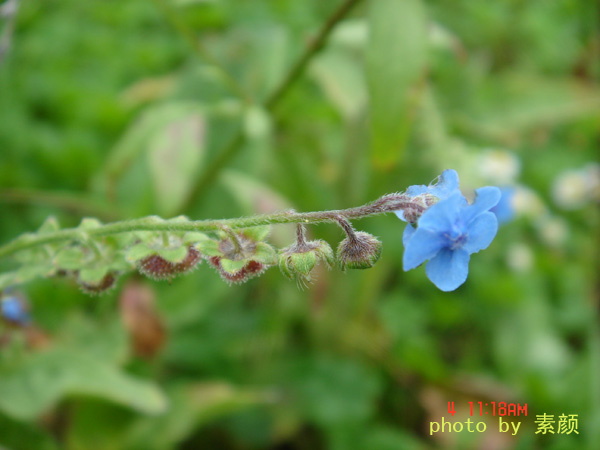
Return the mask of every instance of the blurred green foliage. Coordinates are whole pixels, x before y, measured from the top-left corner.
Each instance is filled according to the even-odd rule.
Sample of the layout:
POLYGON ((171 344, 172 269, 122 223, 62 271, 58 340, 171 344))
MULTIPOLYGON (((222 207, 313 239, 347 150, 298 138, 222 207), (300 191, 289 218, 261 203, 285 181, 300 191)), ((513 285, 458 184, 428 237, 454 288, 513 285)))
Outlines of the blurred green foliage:
MULTIPOLYGON (((62 226, 75 226, 85 215, 112 221, 152 214, 213 218, 230 217, 289 208, 307 211, 350 207, 434 178, 445 168, 457 168, 466 191, 484 184, 518 184, 525 194, 515 221, 502 227, 490 249, 473 257, 468 283, 452 293, 439 292, 427 280, 423 269, 402 272, 402 223, 392 216, 367 219, 355 225, 385 242, 379 263, 368 271, 321 271, 312 285, 301 291, 274 269, 242 286, 227 287, 207 265, 171 284, 125 279, 109 295, 90 299, 65 280, 43 280, 21 287, 30 304, 34 325, 27 330, 0 324, 0 447, 12 449, 297 449, 372 450, 436 448, 597 449, 600 442, 600 338, 598 318, 597 190, 570 206, 557 200, 563 192, 555 181, 569 169, 581 169, 597 159, 600 115, 598 5, 590 1, 365 0, 345 15, 297 79, 273 103, 270 96, 343 0, 187 0, 125 1, 32 0, 18 2, 18 14, 2 16, 1 44, 9 43, 0 61, 0 241, 37 229, 48 215, 56 215, 62 226), (529 409, 517 437, 498 434, 496 418, 486 418, 488 432, 428 435, 431 420, 467 420, 467 401, 526 402, 529 409), (579 435, 535 435, 535 414, 579 414, 579 435), (446 402, 455 401, 458 413, 450 419, 446 402)), ((342 238, 335 226, 310 228, 309 234, 335 245, 342 238)), ((270 241, 281 248, 293 242, 292 226, 275 227, 270 241)))

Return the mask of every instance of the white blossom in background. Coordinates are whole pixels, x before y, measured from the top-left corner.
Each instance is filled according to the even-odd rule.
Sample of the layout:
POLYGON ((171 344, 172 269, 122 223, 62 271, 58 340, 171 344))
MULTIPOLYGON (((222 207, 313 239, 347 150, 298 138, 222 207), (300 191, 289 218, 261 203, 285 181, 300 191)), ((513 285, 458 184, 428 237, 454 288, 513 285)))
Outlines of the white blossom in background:
POLYGON ((532 268, 534 261, 534 255, 530 247, 523 243, 514 243, 509 246, 506 252, 506 262, 508 267, 515 272, 524 272, 528 271, 532 268))
POLYGON ((569 233, 569 227, 564 219, 557 217, 547 217, 542 220, 538 221, 537 226, 539 230, 539 234, 541 238, 547 245, 555 247, 560 246, 566 241, 569 233))
POLYGON ((547 215, 547 208, 543 201, 535 191, 527 187, 521 185, 515 186, 515 192, 512 201, 512 205, 514 208, 516 216, 523 216, 531 218, 538 218, 547 215))
POLYGON ((555 180, 552 187, 552 197, 555 203, 561 208, 570 210, 580 208, 590 202, 600 200, 600 164, 596 163, 591 163, 580 169, 570 169, 560 174, 555 180))
POLYGON ((513 153, 505 150, 495 149, 488 149, 478 156, 476 167, 479 174, 487 181, 500 186, 513 184, 520 173, 521 169, 521 163, 518 157, 513 153))

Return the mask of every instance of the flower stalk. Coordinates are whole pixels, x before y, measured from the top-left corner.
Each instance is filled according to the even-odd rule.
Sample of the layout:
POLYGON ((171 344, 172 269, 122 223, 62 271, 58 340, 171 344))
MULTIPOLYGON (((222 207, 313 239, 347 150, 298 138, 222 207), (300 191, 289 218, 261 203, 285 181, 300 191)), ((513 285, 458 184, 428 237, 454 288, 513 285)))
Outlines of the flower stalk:
MULTIPOLYGON (((320 211, 301 213, 292 210, 232 219, 185 221, 176 222, 159 220, 156 216, 123 221, 100 225, 95 228, 86 230, 86 235, 90 237, 103 237, 120 234, 147 231, 170 232, 206 232, 223 230, 227 228, 233 230, 259 226, 294 223, 311 224, 330 222, 340 223, 340 219, 358 219, 406 209, 415 209, 424 211, 426 207, 412 199, 407 194, 397 193, 383 196, 373 202, 357 207, 341 210, 320 211)), ((39 234, 27 233, 0 247, 0 258, 4 258, 23 250, 51 243, 57 243, 67 241, 80 241, 82 232, 76 228, 72 228, 39 234)))
POLYGON ((14 256, 21 266, 10 272, 0 274, 0 289, 42 276, 47 277, 65 274, 75 279, 82 289, 93 294, 104 292, 114 286, 118 277, 136 267, 142 273, 154 279, 167 279, 194 270, 204 259, 228 284, 242 283, 261 274, 270 267, 278 265, 282 273, 302 286, 311 284, 313 268, 320 263, 330 269, 335 261, 341 270, 372 268, 381 256, 382 244, 375 236, 354 229, 351 220, 391 212, 405 222, 403 266, 405 272, 426 263, 427 277, 442 291, 455 290, 466 281, 470 256, 488 247, 496 235, 499 223, 492 209, 498 204, 501 194, 499 188, 487 186, 477 189, 475 199, 471 204, 459 189, 458 174, 453 170, 446 170, 431 184, 410 186, 405 192, 385 195, 370 203, 353 208, 301 213, 292 210, 232 219, 192 221, 182 216, 167 221, 156 216, 107 224, 87 218, 76 228, 60 230, 55 219, 49 218, 37 232, 24 234, 0 248, 0 258, 14 256), (324 222, 336 223, 346 234, 334 253, 327 241, 306 239, 306 225, 324 222), (269 234, 271 225, 296 223, 296 243, 278 251, 265 241, 269 234), (98 258, 87 258, 91 249, 98 258))

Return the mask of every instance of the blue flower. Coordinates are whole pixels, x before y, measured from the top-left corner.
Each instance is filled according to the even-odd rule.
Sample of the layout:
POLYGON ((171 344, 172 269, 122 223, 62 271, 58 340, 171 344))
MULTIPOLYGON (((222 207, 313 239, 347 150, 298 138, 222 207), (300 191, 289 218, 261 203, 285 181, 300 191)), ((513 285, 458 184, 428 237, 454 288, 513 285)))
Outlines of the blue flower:
POLYGON ((25 308, 24 303, 18 298, 14 296, 10 296, 1 299, 0 304, 0 316, 9 322, 21 325, 25 325, 30 321, 30 317, 28 313, 25 308))
POLYGON ((499 202, 501 194, 497 187, 484 187, 476 190, 476 200, 470 205, 458 189, 444 199, 427 209, 419 219, 416 228, 409 223, 404 231, 403 240, 405 248, 403 266, 405 271, 413 269, 427 261, 426 272, 429 279, 442 291, 452 291, 464 283, 467 277, 470 255, 488 247, 497 233, 498 223, 495 215, 489 210, 499 202))
POLYGON ((513 204, 513 199, 515 195, 516 191, 515 187, 508 186, 506 187, 500 187, 501 197, 497 205, 489 210, 496 215, 499 224, 501 225, 511 221, 515 217, 515 212, 513 204))
MULTIPOLYGON (((453 193, 459 191, 459 178, 457 172, 451 169, 447 169, 439 177, 427 186, 423 185, 414 185, 409 187, 405 193, 414 198, 420 195, 427 194, 435 196, 440 200, 446 199, 453 193)), ((394 213, 403 221, 407 221, 404 215, 404 211, 401 210, 394 213)))

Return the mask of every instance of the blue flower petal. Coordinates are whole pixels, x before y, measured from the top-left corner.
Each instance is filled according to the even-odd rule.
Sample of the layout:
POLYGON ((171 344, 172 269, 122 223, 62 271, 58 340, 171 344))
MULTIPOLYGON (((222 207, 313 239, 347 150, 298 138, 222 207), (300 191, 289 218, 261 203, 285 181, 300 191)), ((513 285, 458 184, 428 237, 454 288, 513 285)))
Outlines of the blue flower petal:
POLYGON ((428 192, 429 187, 424 185, 413 185, 408 188, 406 192, 409 196, 414 197, 428 192))
POLYGON ((456 191, 459 190, 459 179, 458 174, 455 170, 451 169, 447 169, 441 174, 438 181, 433 185, 430 184, 428 191, 428 193, 436 196, 442 200, 443 199, 447 198, 456 191))
POLYGON ((496 216, 498 220, 498 224, 501 225, 512 221, 515 215, 514 205, 512 204, 516 191, 515 187, 508 186, 500 188, 501 194, 501 198, 497 205, 490 209, 496 216))
POLYGON ((465 282, 468 274, 468 265, 470 257, 467 251, 463 249, 451 250, 446 248, 439 251, 435 257, 426 266, 426 272, 429 279, 442 291, 453 291, 465 282))
POLYGON ((416 228, 411 224, 407 224, 404 231, 403 236, 403 244, 405 248, 407 246, 409 241, 412 237, 416 231, 416 228))
POLYGON ((462 248, 470 254, 478 252, 488 247, 491 243, 496 235, 498 228, 498 222, 496 216, 491 212, 484 212, 478 216, 469 224, 467 241, 465 243, 462 248))
POLYGON ((405 251, 403 257, 403 265, 404 271, 407 271, 416 268, 427 260, 433 258, 441 249, 447 245, 447 240, 437 233, 418 228, 412 235, 410 239, 406 244, 405 251))
POLYGON ((458 218, 467 202, 458 190, 445 200, 442 200, 428 208, 418 220, 418 227, 434 232, 443 233, 452 228, 456 223, 458 218))
POLYGON ((497 204, 501 197, 501 192, 499 188, 490 186, 480 188, 475 191, 476 195, 474 203, 468 206, 467 210, 462 215, 463 220, 468 223, 480 214, 489 210, 497 204))

